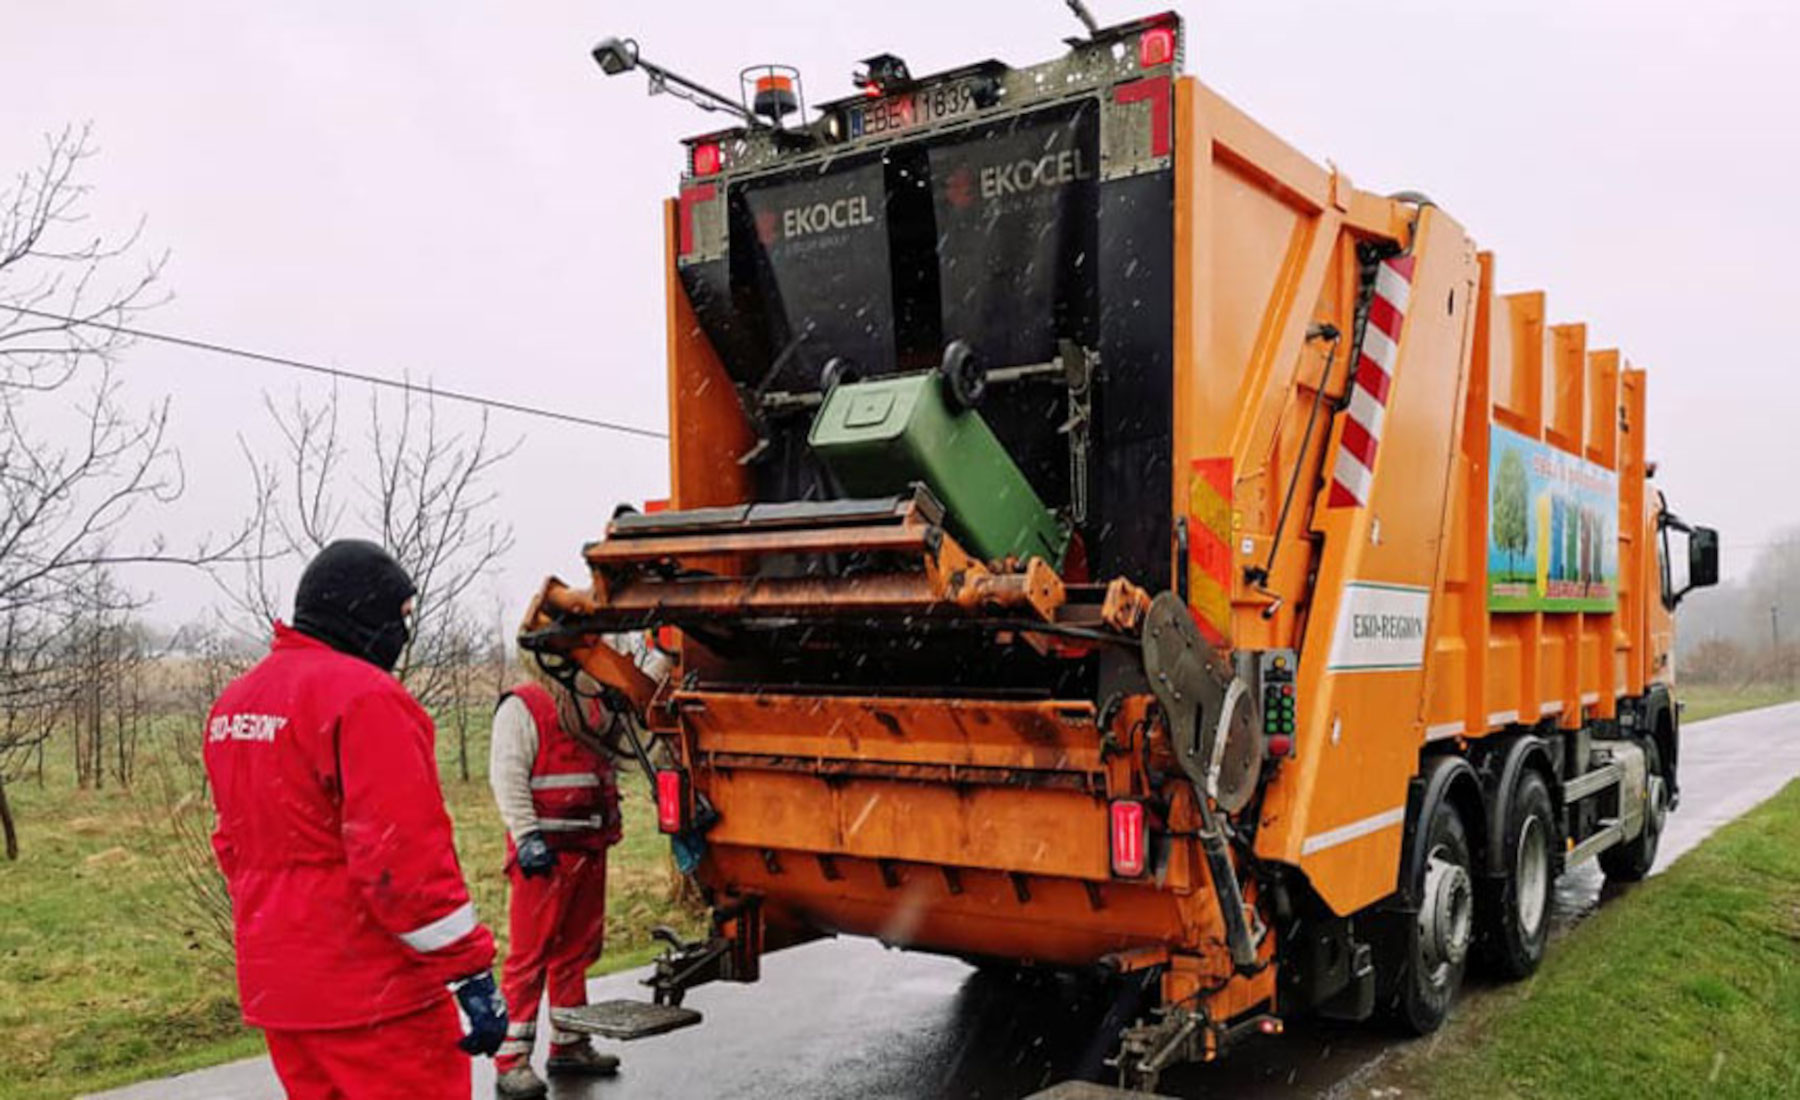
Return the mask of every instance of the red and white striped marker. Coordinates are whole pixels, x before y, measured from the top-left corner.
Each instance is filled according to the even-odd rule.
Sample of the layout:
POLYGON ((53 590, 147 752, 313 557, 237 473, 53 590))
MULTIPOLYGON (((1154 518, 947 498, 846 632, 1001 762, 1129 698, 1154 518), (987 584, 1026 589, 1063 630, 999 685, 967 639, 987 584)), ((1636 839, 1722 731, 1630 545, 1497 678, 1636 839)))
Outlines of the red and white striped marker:
POLYGON ((1387 258, 1378 265, 1370 307, 1358 357, 1356 371, 1328 501, 1329 507, 1363 507, 1369 500, 1376 456, 1381 438, 1414 267, 1414 257, 1410 254, 1387 258))

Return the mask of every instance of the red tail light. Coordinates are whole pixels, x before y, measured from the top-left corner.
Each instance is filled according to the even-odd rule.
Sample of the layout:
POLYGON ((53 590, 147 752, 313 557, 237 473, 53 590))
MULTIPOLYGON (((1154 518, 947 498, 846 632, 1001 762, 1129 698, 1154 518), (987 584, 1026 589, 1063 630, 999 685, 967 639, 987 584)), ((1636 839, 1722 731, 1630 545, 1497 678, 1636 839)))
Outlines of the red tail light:
POLYGON ((1139 57, 1140 67, 1146 69, 1170 63, 1175 59, 1176 33, 1174 27, 1162 26, 1150 29, 1141 36, 1139 43, 1139 57))
POLYGON ((723 166, 723 152, 721 144, 717 142, 704 142, 691 147, 690 158, 692 173, 695 177, 705 177, 717 174, 723 166))
POLYGON ((1137 877, 1144 874, 1147 866, 1147 820, 1143 804, 1137 801, 1117 800, 1110 803, 1111 872, 1118 877, 1137 877))
POLYGON ((657 816, 659 830, 667 835, 682 832, 687 826, 687 777, 685 772, 674 769, 657 770, 656 779, 657 816))

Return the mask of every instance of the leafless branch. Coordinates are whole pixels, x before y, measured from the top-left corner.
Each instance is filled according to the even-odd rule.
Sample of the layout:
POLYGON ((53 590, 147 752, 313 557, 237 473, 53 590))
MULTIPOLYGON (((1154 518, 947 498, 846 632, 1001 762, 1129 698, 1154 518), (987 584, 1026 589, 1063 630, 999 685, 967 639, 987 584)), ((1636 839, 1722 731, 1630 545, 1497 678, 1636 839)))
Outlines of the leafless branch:
POLYGON ((443 421, 427 386, 390 403, 372 395, 366 409, 366 447, 352 448, 344 443, 339 392, 311 402, 298 395, 285 404, 264 398, 281 454, 258 454, 243 444, 258 492, 268 504, 265 521, 248 543, 258 567, 222 582, 235 609, 258 612, 258 627, 281 602, 271 588, 269 563, 281 562, 291 569, 336 537, 356 535, 380 541, 407 570, 417 587, 413 636, 397 671, 425 706, 436 708, 460 696, 462 671, 483 632, 463 607, 472 589, 513 545, 512 528, 491 517, 499 494, 491 483, 499 467, 518 447, 496 443, 485 415, 471 431, 455 431, 443 421))

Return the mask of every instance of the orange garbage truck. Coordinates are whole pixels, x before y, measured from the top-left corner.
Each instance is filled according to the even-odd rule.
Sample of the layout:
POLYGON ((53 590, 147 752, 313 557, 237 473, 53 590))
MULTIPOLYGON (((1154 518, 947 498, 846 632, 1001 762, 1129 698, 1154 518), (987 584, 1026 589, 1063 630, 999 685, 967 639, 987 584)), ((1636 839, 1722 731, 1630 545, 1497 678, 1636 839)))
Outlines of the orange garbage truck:
MULTIPOLYGON (((1072 38, 1062 57, 1021 69, 992 60, 921 78, 890 54, 868 60, 857 96, 800 113, 790 73, 748 72, 740 126, 687 141, 689 167, 665 210, 671 501, 659 512, 620 512, 585 550, 585 585, 545 584, 521 637, 553 669, 584 670, 639 721, 662 824, 713 910, 712 935, 672 945, 653 978, 655 1005, 598 1007, 577 1024, 625 1037, 685 1022, 681 993, 704 980, 755 981, 762 954, 823 935, 856 935, 987 964, 1095 971, 1138 983, 1149 999, 1116 1039, 1114 1065, 1128 1088, 1303 1012, 1357 1020, 1385 1012, 1420 1033, 1441 1024, 1470 965, 1518 979, 1540 963, 1554 879, 1591 858, 1614 880, 1644 877, 1679 791, 1671 610, 1687 589, 1717 581, 1717 534, 1678 519, 1650 478, 1644 372, 1549 313, 1543 293, 1498 293, 1495 259, 1422 193, 1373 194, 1306 158, 1196 79, 1181 74, 1182 22, 1168 13, 1072 38), (653 684, 608 639, 648 630, 674 655, 676 672, 653 684)), ((595 54, 609 71, 652 68, 633 43, 610 40, 595 54)))

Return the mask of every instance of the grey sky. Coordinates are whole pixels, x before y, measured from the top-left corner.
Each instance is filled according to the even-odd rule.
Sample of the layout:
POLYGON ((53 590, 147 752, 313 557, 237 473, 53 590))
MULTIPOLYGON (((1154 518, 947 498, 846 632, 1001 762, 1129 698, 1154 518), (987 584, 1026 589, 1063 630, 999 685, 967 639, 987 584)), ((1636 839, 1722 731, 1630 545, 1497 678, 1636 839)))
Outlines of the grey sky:
MULTIPOLYGON (((146 214, 148 243, 173 251, 166 284, 177 297, 146 322, 153 327, 650 426, 665 425, 659 198, 672 190, 681 159, 676 139, 718 123, 673 98, 647 99, 640 77, 604 80, 585 53, 599 36, 631 33, 654 59, 726 90, 743 64, 780 60, 801 66, 811 100, 844 95, 856 60, 889 49, 921 73, 990 55, 1021 64, 1052 56, 1075 27, 1059 0, 851 5, 814 0, 648 4, 431 0, 281 4, 0 0, 0 167, 34 156, 41 132, 90 119, 103 152, 90 174, 97 225, 125 228, 146 214)), ((1777 529, 1800 519, 1800 432, 1787 422, 1800 406, 1790 326, 1800 232, 1791 197, 1800 172, 1800 6, 1789 3, 1319 2, 1188 4, 1188 68, 1315 159, 1333 159, 1363 188, 1427 190, 1497 256, 1502 289, 1547 289, 1553 320, 1588 320, 1591 346, 1617 345, 1651 372, 1651 452, 1663 465, 1657 481, 1682 513, 1723 529, 1728 577, 1777 529)), ((504 505, 520 541, 494 587, 516 607, 545 572, 577 578, 580 543, 597 535, 613 502, 663 494, 667 461, 655 442, 497 415, 500 433, 527 437, 509 475, 504 505)), ((251 364, 143 344, 128 359, 129 393, 144 400, 171 392, 189 493, 166 517, 171 531, 226 527, 249 495, 235 436, 267 431, 260 395, 311 383, 251 364)), ((192 578, 148 577, 174 620, 207 594, 192 578)), ((1091 0, 1103 23, 1163 7, 1091 0)))

